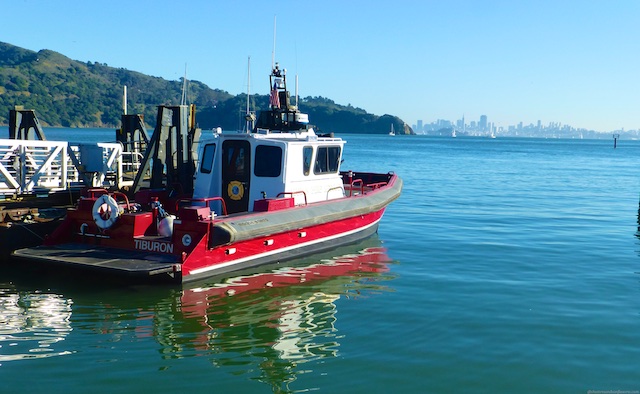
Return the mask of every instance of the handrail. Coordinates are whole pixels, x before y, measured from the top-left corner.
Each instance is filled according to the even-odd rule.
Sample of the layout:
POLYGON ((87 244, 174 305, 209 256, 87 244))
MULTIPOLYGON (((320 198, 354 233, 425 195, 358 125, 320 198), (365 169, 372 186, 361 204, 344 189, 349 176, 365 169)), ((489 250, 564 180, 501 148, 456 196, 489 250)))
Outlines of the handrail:
POLYGON ((125 202, 125 210, 130 211, 130 203, 126 194, 116 191, 111 193, 107 190, 103 188, 91 188, 86 191, 87 195, 88 193, 88 198, 93 199, 106 194, 112 196, 117 203, 117 197, 122 197, 125 202))
POLYGON ((212 201, 220 201, 222 206, 223 211, 223 215, 228 215, 225 200, 221 197, 209 197, 207 198, 183 198, 176 201, 176 205, 175 207, 176 213, 179 209, 179 206, 181 202, 205 202, 205 206, 210 209, 210 205, 209 202, 212 201))
POLYGON ((130 206, 128 198, 125 193, 119 192, 114 192, 112 193, 114 200, 118 201, 117 200, 116 197, 119 196, 120 196, 124 197, 125 203, 125 209, 128 211, 130 211, 130 206))
POLYGON ((377 189, 384 186, 388 185, 388 182, 376 182, 378 183, 367 184, 366 187, 368 187, 372 189, 377 189))
POLYGON ((337 186, 339 187, 334 187, 327 190, 327 192, 326 199, 329 200, 329 195, 331 191, 335 190, 339 190, 343 191, 343 186, 337 186))
POLYGON ((351 198, 353 195, 354 185, 357 183, 361 184, 360 185, 360 194, 364 194, 364 183, 362 179, 352 179, 349 186, 350 196, 351 198))
POLYGON ((91 189, 87 189, 86 193, 88 194, 88 198, 97 198, 97 193, 100 193, 100 195, 106 194, 110 194, 109 193, 106 189, 102 188, 89 188, 91 189))
POLYGON ((285 197, 283 196, 290 195, 293 199, 295 194, 302 194, 304 198, 304 205, 308 205, 306 193, 303 191, 297 191, 295 192, 282 192, 277 195, 276 198, 285 197))
POLYGON ((360 191, 360 195, 365 193, 365 188, 373 190, 383 187, 389 184, 387 183, 389 182, 378 182, 374 183, 364 184, 364 181, 361 179, 354 179, 350 182, 349 187, 349 192, 350 192, 349 196, 353 196, 353 191, 358 187, 357 184, 359 184, 360 191))

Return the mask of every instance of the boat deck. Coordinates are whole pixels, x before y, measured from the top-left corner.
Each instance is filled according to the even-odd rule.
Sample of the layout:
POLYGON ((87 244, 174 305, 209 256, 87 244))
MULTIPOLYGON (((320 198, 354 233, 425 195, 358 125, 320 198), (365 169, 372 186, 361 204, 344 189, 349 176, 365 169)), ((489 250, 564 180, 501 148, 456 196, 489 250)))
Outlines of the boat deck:
POLYGON ((177 262, 175 256, 144 252, 102 247, 92 246, 85 244, 60 244, 62 245, 44 246, 17 250, 13 253, 13 257, 23 259, 53 267, 69 267, 127 276, 141 278, 151 278, 161 274, 168 274, 172 276, 175 271, 174 267, 177 262))

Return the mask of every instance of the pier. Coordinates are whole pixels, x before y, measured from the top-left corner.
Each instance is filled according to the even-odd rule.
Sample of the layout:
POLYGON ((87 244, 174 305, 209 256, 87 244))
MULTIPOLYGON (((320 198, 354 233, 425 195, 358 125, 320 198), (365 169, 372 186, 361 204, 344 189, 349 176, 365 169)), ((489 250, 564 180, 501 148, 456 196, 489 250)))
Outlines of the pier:
POLYGON ((0 139, 0 201, 13 200, 30 196, 42 197, 61 192, 79 190, 84 187, 99 187, 107 189, 122 190, 133 185, 133 180, 139 169, 142 156, 148 139, 144 125, 134 119, 138 115, 126 115, 128 121, 117 134, 117 142, 83 143, 74 145, 65 141, 47 141, 34 111, 18 107, 10 112, 9 139, 0 139), (130 126, 133 131, 129 132, 126 126, 130 126))

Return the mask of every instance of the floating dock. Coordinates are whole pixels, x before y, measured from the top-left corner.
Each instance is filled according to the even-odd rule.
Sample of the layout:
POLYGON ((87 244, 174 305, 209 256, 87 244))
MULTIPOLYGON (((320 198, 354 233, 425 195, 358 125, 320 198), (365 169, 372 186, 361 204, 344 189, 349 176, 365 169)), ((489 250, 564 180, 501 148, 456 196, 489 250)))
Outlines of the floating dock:
POLYGON ((74 205, 84 187, 99 187, 111 190, 124 190, 133 185, 134 178, 138 173, 148 138, 141 115, 123 115, 123 128, 116 132, 115 142, 72 144, 65 141, 48 141, 34 111, 17 107, 10 111, 9 139, 0 139, 0 240, 0 259, 8 256, 13 249, 40 244, 44 236, 52 231, 66 212, 66 208, 74 205))

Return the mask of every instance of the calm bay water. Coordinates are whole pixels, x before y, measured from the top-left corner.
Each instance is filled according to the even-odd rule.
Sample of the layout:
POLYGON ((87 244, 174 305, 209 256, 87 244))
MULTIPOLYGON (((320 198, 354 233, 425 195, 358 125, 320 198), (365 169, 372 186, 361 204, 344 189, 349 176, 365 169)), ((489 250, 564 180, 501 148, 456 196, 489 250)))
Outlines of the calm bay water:
MULTIPOLYGON (((0 392, 12 392, 257 392, 385 393, 390 392, 586 392, 590 390, 640 390, 640 243, 638 237, 640 142, 622 140, 614 150, 612 140, 550 140, 366 136, 348 135, 343 169, 397 172, 404 180, 403 195, 388 208, 377 236, 362 243, 296 262, 294 271, 273 266, 274 274, 237 279, 223 287, 215 280, 182 287, 110 287, 58 278, 33 277, 7 269, 0 274, 0 392)), ((45 130, 51 140, 57 134, 73 141, 77 131, 45 130)), ((96 130, 82 139, 111 137, 111 132, 96 130)))

